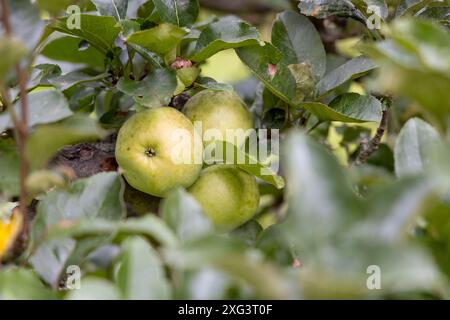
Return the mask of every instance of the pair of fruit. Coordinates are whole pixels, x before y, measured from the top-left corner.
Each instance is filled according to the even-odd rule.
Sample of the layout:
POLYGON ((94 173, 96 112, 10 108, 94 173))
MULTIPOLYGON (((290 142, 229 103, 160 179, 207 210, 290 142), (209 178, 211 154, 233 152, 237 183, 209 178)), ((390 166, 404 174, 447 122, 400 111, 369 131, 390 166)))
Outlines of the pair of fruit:
POLYGON ((185 187, 202 206, 206 214, 218 228, 232 229, 246 222, 254 215, 259 203, 259 193, 256 179, 233 165, 215 165, 202 170, 203 143, 206 143, 195 129, 193 123, 199 121, 204 131, 214 129, 225 137, 227 130, 247 130, 253 127, 252 116, 235 93, 224 91, 204 90, 191 98, 185 106, 182 113, 173 108, 167 107, 152 109, 137 113, 124 124, 119 133, 116 146, 116 157, 126 179, 130 185, 141 191, 161 198, 176 187, 185 187), (186 154, 190 155, 188 161, 174 161, 186 154), (179 133, 187 133, 187 137, 179 133), (200 158, 200 162, 195 160, 200 158))

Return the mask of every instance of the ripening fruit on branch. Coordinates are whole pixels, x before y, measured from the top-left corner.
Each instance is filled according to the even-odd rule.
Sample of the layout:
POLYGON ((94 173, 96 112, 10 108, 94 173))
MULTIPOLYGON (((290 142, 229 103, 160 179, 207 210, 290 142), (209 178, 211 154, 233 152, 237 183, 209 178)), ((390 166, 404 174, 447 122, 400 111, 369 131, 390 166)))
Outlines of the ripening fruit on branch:
POLYGON ((137 113, 128 120, 119 131, 116 147, 116 159, 123 172, 125 178, 130 185, 139 190, 154 196, 163 197, 170 191, 177 187, 190 187, 198 177, 202 167, 201 160, 203 152, 201 140, 192 123, 180 112, 173 108, 163 107, 137 113))
MULTIPOLYGON (((215 134, 213 128, 223 139, 217 139, 217 137, 211 137, 208 139, 207 134, 202 137, 205 146, 217 140, 223 140, 234 144, 238 144, 233 137, 227 139, 227 130, 243 130, 242 133, 253 128, 253 119, 251 114, 240 98, 236 93, 229 91, 220 91, 209 89, 200 92, 191 98, 184 107, 183 112, 194 124, 198 120, 202 125, 202 132, 215 134)), ((245 143, 245 138, 240 144, 245 143)))
POLYGON ((258 185, 255 178, 247 173, 236 167, 231 165, 215 165, 203 170, 199 179, 188 190, 201 205, 205 213, 218 228, 226 231, 238 227, 251 219, 257 211, 260 197, 259 192, 258 185))

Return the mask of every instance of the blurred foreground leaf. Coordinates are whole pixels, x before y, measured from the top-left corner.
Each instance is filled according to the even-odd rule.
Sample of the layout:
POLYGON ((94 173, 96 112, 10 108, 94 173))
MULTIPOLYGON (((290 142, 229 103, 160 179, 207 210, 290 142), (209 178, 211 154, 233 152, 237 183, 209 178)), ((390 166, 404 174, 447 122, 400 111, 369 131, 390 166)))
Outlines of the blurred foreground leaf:
POLYGON ((120 300, 122 297, 120 292, 116 285, 109 281, 101 278, 92 277, 88 277, 82 278, 82 285, 80 290, 74 290, 70 291, 66 297, 67 300, 120 300))
POLYGON ((124 217, 125 211, 123 200, 123 183, 119 175, 111 172, 112 173, 101 173, 89 178, 77 180, 66 189, 57 189, 50 192, 40 201, 37 210, 37 215, 31 227, 31 239, 34 245, 38 244, 40 239, 53 227, 59 225, 69 225, 83 219, 89 219, 93 220, 99 218, 110 220, 119 220, 124 217))
MULTIPOLYGON (((29 94, 28 98, 29 104, 29 126, 31 127, 40 124, 45 124, 54 122, 68 117, 73 114, 69 108, 67 100, 62 93, 54 90, 43 90, 45 91, 40 91, 29 94)), ((0 132, 8 128, 13 128, 13 124, 8 113, 2 113, 0 116, 0 132)), ((21 111, 20 101, 14 104, 16 116, 20 117, 21 111)))
POLYGON ((445 130, 450 112, 450 102, 448 92, 450 92, 450 35, 444 28, 425 20, 400 19, 393 24, 391 32, 393 39, 386 40, 366 47, 366 51, 376 59, 382 66, 377 83, 380 88, 392 94, 398 94, 408 97, 419 104, 430 121, 440 129, 445 130))
POLYGON ((0 39, 0 55, 2 58, 0 61, 0 85, 8 75, 9 71, 24 57, 25 57, 27 53, 27 49, 22 42, 15 39, 7 38, 3 36, 0 39))
POLYGON ((71 144, 101 139, 105 137, 107 132, 98 126, 95 120, 94 120, 82 115, 76 115, 57 123, 37 127, 35 131, 31 135, 28 141, 27 140, 26 151, 27 155, 33 168, 39 168, 45 165, 49 159, 51 159, 58 150, 64 146, 71 144))
POLYGON ((385 187, 375 196, 366 200, 363 206, 362 199, 354 193, 336 159, 308 137, 295 133, 290 136, 285 151, 289 150, 286 163, 289 198, 289 211, 287 219, 280 227, 286 232, 285 236, 298 252, 298 258, 304 267, 301 271, 301 281, 306 296, 310 298, 324 297, 331 298, 357 298, 380 294, 399 294, 420 289, 430 293, 442 293, 442 280, 441 275, 425 251, 412 244, 402 242, 401 234, 406 234, 412 229, 414 220, 420 209, 432 190, 429 185, 420 180, 415 183, 408 181, 400 181, 395 185, 385 187), (370 291, 367 286, 368 272, 370 265, 381 269, 383 292, 370 291), (320 283, 311 279, 321 279, 320 283))
POLYGON ((20 164, 17 150, 13 140, 9 139, 0 139, 0 194, 9 197, 17 196, 19 193, 19 177, 20 173, 19 164, 20 164))
POLYGON ((49 300, 58 298, 58 294, 45 287, 36 275, 35 273, 27 269, 11 267, 12 268, 6 268, 0 271, 0 299, 11 300, 49 300))
POLYGON ((129 237, 123 244, 123 251, 117 274, 117 281, 118 285, 122 291, 124 299, 141 300, 169 299, 171 294, 168 280, 157 252, 143 238, 137 237, 129 237))
POLYGON ((173 229, 174 229, 179 238, 182 242, 201 237, 211 233, 213 229, 212 223, 210 221, 204 213, 201 207, 194 198, 183 189, 178 189, 170 194, 167 198, 164 199, 163 205, 161 210, 162 212, 162 216, 166 223, 173 229))
POLYGON ((404 126, 399 134, 395 149, 395 170, 398 177, 413 175, 417 175, 424 172, 429 167, 430 163, 431 152, 440 140, 438 132, 430 125, 422 120, 417 118, 409 120, 404 126))

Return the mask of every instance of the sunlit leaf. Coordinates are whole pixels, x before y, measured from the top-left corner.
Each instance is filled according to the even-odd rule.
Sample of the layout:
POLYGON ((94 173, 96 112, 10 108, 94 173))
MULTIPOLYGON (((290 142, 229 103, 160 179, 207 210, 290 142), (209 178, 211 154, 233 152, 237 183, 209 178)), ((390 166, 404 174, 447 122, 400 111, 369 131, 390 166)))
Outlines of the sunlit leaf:
POLYGON ((326 57, 324 48, 319 34, 312 23, 305 17, 291 11, 286 11, 278 15, 274 23, 272 31, 272 44, 276 46, 283 53, 283 57, 282 61, 287 65, 305 63, 310 66, 313 74, 316 79, 320 79, 325 74, 326 66, 326 57))

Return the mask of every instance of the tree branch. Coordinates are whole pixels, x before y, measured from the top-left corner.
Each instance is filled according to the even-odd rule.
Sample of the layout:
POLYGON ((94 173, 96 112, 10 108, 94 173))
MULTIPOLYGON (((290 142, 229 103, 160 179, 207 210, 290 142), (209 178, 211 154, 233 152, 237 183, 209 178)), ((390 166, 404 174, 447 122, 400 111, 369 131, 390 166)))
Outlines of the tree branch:
POLYGON ((388 106, 383 112, 382 118, 379 126, 377 130, 376 134, 372 140, 368 141, 368 139, 363 139, 360 144, 360 151, 355 161, 355 165, 359 166, 365 163, 370 157, 374 153, 378 150, 382 139, 387 129, 388 124, 389 110, 388 106))
MULTIPOLYGON (((21 115, 20 119, 16 116, 7 87, 2 94, 3 98, 4 98, 11 116, 11 118, 15 128, 15 133, 19 153, 20 163, 20 201, 19 208, 22 213, 25 213, 27 208, 28 198, 26 187, 26 179, 28 175, 28 162, 26 158, 25 147, 28 135, 28 105, 27 90, 26 86, 27 82, 27 77, 19 63, 15 67, 20 91, 21 115)), ((1 0, 2 12, 1 20, 7 37, 11 37, 13 32, 10 21, 9 9, 7 0, 1 0)))

